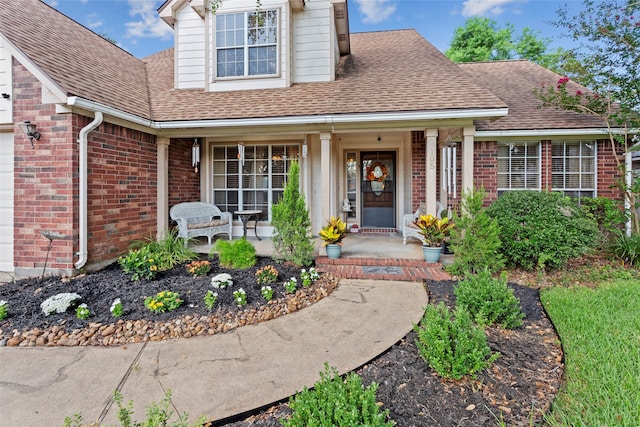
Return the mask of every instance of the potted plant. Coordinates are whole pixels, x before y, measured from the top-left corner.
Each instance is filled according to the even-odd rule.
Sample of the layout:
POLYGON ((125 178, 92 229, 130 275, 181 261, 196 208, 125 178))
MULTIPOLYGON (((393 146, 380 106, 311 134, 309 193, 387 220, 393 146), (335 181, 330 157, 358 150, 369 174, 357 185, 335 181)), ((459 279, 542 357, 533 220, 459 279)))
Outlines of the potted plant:
POLYGON ((430 214, 426 215, 421 215, 413 222, 418 228, 423 241, 423 254, 426 262, 438 262, 441 254, 443 242, 449 237, 450 231, 455 225, 451 222, 450 222, 448 217, 438 218, 430 214))
POLYGON ((342 241, 346 234, 347 230, 346 224, 338 217, 332 216, 331 217, 326 225, 319 231, 319 235, 323 242, 322 245, 326 247, 327 255, 329 259, 336 259, 340 257, 342 241))

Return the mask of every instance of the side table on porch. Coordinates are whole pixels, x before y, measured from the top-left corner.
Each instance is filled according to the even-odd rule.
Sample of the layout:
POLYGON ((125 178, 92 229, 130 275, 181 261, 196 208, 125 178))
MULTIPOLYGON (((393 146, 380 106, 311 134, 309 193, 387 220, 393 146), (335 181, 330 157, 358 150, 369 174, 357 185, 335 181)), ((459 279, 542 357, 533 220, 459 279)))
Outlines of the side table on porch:
POLYGON ((253 229, 256 237, 259 241, 261 239, 257 234, 257 228, 258 216, 263 212, 260 210, 237 210, 239 211, 234 211, 234 215, 238 215, 242 223, 243 231, 243 237, 246 238, 247 233, 247 229, 253 229), (251 221, 253 216, 255 217, 254 222, 254 226, 252 227, 248 226, 249 221, 251 221))

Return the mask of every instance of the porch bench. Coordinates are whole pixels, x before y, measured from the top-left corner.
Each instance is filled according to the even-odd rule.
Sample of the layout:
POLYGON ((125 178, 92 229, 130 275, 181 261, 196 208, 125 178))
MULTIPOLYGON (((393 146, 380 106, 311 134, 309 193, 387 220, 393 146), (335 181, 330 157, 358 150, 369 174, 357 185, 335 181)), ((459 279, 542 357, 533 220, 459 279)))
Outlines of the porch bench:
POLYGON ((218 234, 227 234, 230 241, 232 238, 232 214, 228 212, 222 212, 217 206, 204 202, 185 202, 173 206, 170 210, 170 216, 178 225, 178 237, 185 238, 185 246, 189 238, 204 236, 208 237, 208 243, 211 244, 212 237, 218 234))

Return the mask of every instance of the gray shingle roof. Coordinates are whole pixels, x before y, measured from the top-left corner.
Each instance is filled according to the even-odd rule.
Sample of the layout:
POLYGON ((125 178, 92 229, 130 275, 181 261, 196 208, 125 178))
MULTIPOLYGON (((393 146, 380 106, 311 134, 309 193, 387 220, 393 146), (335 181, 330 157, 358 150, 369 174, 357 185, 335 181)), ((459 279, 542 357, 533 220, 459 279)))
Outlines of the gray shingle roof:
MULTIPOLYGON (((494 121, 476 121, 477 130, 488 131, 513 130, 572 129, 583 128, 600 128, 604 127, 604 122, 592 116, 548 107, 539 109, 540 102, 533 94, 534 88, 541 88, 543 84, 555 86, 561 76, 540 66, 525 60, 510 60, 459 64, 460 68, 466 72, 477 83, 491 91, 504 101, 509 107, 509 115, 494 121)), ((587 89, 572 82, 571 90, 581 90, 587 93, 587 89)))
POLYGON ((153 114, 155 120, 163 121, 170 120, 257 118, 308 115, 359 113, 427 111, 458 109, 482 109, 505 108, 505 104, 490 92, 478 85, 414 30, 393 31, 351 34, 351 53, 340 76, 333 82, 295 84, 288 88, 207 93, 202 90, 173 90, 173 50, 169 50, 147 58, 153 114))

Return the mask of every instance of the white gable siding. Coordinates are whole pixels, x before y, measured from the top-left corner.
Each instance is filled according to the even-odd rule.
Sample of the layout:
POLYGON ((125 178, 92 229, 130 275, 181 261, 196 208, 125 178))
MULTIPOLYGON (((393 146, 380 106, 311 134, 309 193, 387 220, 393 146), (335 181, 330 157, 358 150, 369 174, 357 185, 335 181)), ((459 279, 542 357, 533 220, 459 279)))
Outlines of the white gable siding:
POLYGON ((295 83, 307 82, 330 81, 334 79, 334 67, 332 59, 332 52, 335 43, 332 41, 333 27, 331 8, 330 2, 318 1, 312 1, 306 3, 304 12, 294 14, 294 72, 293 79, 295 83))
POLYGON ((186 5, 177 13, 175 26, 176 66, 176 87, 180 89, 205 88, 205 83, 206 45, 205 22, 190 6, 186 5))
MULTIPOLYGON (((0 273, 14 273, 13 245, 14 213, 14 165, 13 161, 14 157, 14 141, 12 132, 0 133, 0 273)), ((0 283, 3 279, 2 274, 0 276, 0 283)))
MULTIPOLYGON (((279 33, 278 54, 280 59, 278 76, 272 77, 263 77, 251 78, 251 77, 223 79, 216 80, 215 22, 215 18, 210 20, 209 33, 210 59, 209 73, 210 79, 209 90, 214 92, 221 91, 244 90, 290 87, 291 81, 290 60, 291 56, 290 31, 291 12, 288 0, 261 0, 261 10, 278 10, 279 18, 279 33)), ((256 10, 255 0, 238 0, 233 2, 223 2, 217 13, 224 13, 256 10)))
POLYGON ((2 45, 2 42, 0 38, 0 94, 9 94, 10 98, 6 99, 0 95, 0 124, 8 124, 13 123, 13 114, 12 107, 13 103, 12 90, 12 79, 11 56, 7 48, 2 45))

